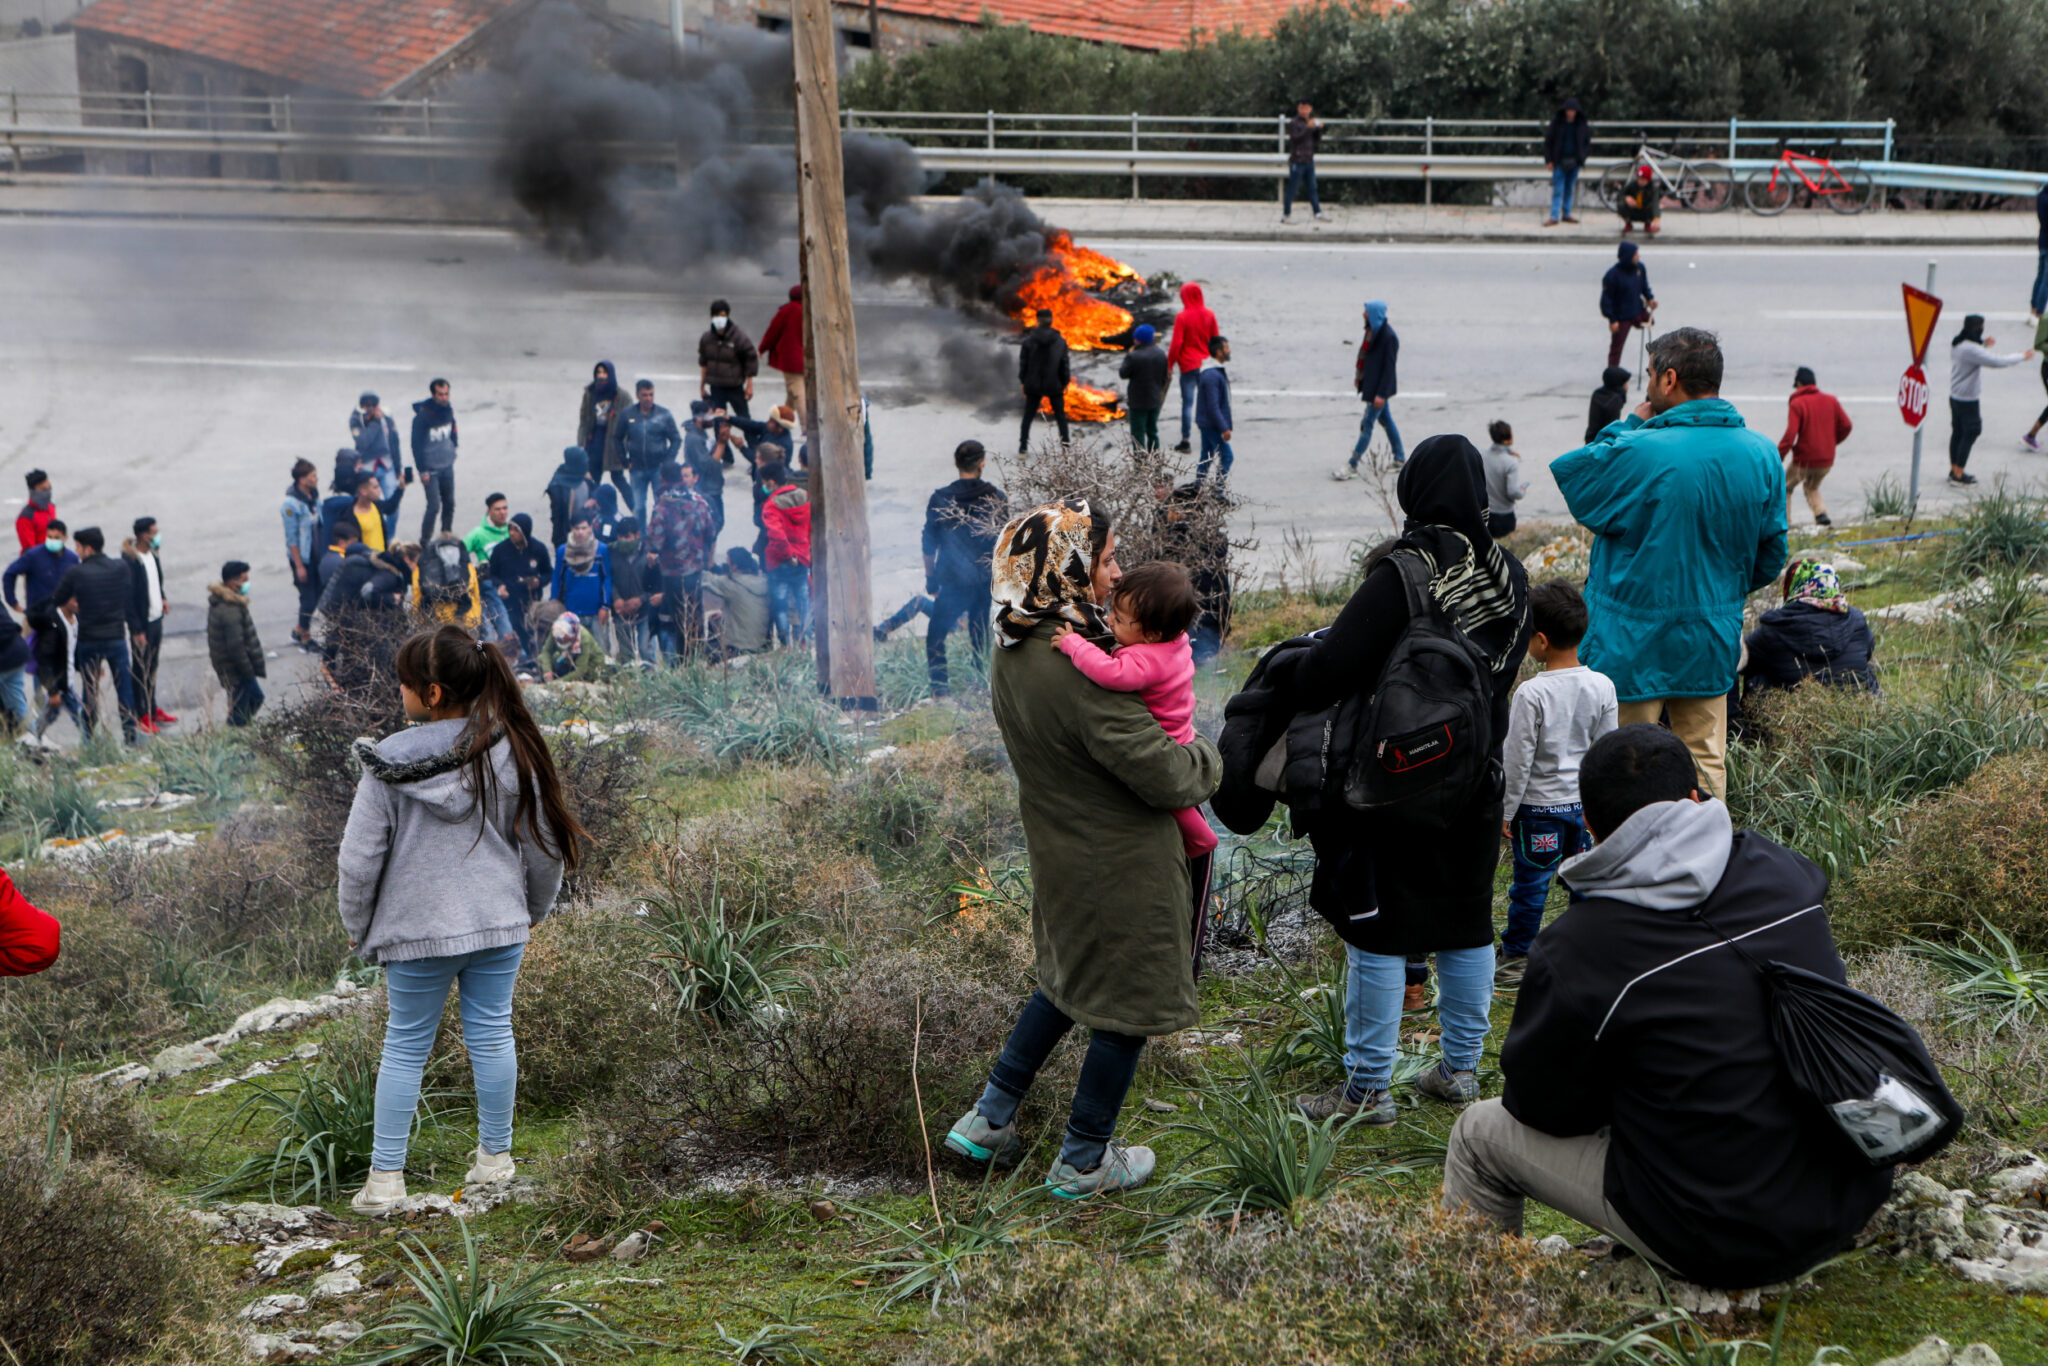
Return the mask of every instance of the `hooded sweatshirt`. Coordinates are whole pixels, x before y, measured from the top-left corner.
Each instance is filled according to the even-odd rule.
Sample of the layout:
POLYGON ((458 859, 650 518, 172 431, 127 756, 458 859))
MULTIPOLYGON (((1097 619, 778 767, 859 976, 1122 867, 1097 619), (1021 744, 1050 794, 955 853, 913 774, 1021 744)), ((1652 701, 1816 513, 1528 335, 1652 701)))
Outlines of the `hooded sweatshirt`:
POLYGON ((1362 399, 1368 402, 1375 398, 1390 399, 1398 393, 1396 368, 1400 342, 1395 330, 1387 325, 1387 304, 1374 300, 1366 303, 1367 331, 1360 345, 1355 362, 1354 387, 1362 399))
POLYGON ((778 308, 761 337, 758 346, 759 353, 773 369, 785 373, 801 374, 805 370, 802 286, 797 284, 788 291, 788 302, 778 308))
POLYGON ((430 398, 413 403, 414 417, 411 432, 411 450, 416 467, 425 473, 452 469, 458 455, 458 439, 457 424, 450 405, 430 398))
POLYGON ((762 507, 762 524, 766 536, 765 565, 771 571, 792 562, 807 567, 811 564, 811 511, 808 492, 798 485, 788 484, 774 491, 762 507))
POLYGON ((1171 364, 1184 375, 1198 370, 1209 355, 1209 343, 1220 331, 1216 316, 1204 303, 1203 291, 1197 283, 1189 282, 1182 285, 1180 292, 1183 308, 1176 316, 1168 349, 1168 357, 1171 364))
POLYGON ((1604 274, 1600 305, 1602 316, 1612 322, 1631 323, 1647 311, 1647 302, 1655 297, 1647 277, 1647 269, 1639 262, 1637 245, 1631 241, 1618 244, 1617 263, 1604 274))
POLYGON ((470 722, 452 718, 412 727, 380 741, 356 740, 352 753, 362 772, 338 856, 340 915, 359 956, 369 963, 384 963, 460 955, 524 942, 554 906, 563 876, 563 863, 540 846, 524 826, 514 830, 518 784, 510 743, 500 737, 490 751, 498 781, 495 801, 486 803, 468 789, 467 751, 461 744, 470 722))
POLYGON ((1584 165, 1590 153, 1591 133, 1578 100, 1569 97, 1560 108, 1547 128, 1544 136, 1543 159, 1552 165, 1575 169, 1584 165), (1569 121, 1565 117, 1566 111, 1571 111, 1577 116, 1569 121))
POLYGON ((1589 406, 1589 418, 1584 440, 1590 444, 1605 427, 1620 419, 1627 402, 1631 372, 1624 367, 1611 366, 1604 369, 1601 387, 1593 393, 1589 406))
POLYGON ((2000 354, 1991 352, 1983 343, 1983 316, 1974 314, 1966 316, 1962 330, 1952 341, 1949 397, 1954 400, 1975 402, 1979 400, 1981 391, 1981 369, 1986 368, 2006 368, 2017 364, 2026 359, 2025 353, 2000 354))
POLYGON ((1789 1279, 1849 1246, 1890 1192, 1892 1174, 1857 1157, 1816 1104, 1792 1088, 1772 1035, 1770 1002, 1764 978, 1721 937, 1738 938, 1752 959, 1790 963, 1840 983, 1846 978, 1823 908, 1827 879, 1811 862, 1752 832, 1735 832, 1721 802, 1680 800, 1642 807, 1591 851, 1563 863, 1573 902, 1534 942, 1501 1059, 1507 1112, 1545 1134, 1570 1138, 1609 1130, 1604 1196, 1653 1254, 1687 1279, 1718 1287, 1748 1287, 1789 1279))
POLYGON ((565 448, 561 461, 544 489, 550 505, 551 543, 558 548, 567 540, 572 517, 583 505, 588 495, 588 455, 581 447, 565 448))

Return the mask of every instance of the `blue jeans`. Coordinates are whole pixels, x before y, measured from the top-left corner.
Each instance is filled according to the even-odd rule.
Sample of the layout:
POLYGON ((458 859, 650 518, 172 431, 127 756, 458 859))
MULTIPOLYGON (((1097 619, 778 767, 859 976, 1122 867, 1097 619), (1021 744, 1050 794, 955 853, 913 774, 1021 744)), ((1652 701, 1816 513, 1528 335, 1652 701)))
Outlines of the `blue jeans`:
POLYGON ((98 683, 101 663, 106 663, 113 673, 121 723, 125 739, 131 742, 136 738, 134 707, 134 681, 131 668, 129 642, 124 637, 109 640, 81 641, 77 644, 75 660, 82 683, 84 732, 89 738, 98 721, 98 683))
POLYGON ((495 585, 487 578, 479 586, 480 591, 483 638, 494 643, 517 633, 513 625, 507 600, 498 596, 495 585))
POLYGON ((2032 289, 2030 301, 2030 310, 2038 315, 2048 310, 2048 247, 2041 247, 2039 251, 2037 273, 2032 289))
POLYGON ((1349 462, 1351 468, 1356 469, 1369 447, 1375 424, 1384 422, 1397 465, 1406 460, 1404 444, 1394 421, 1389 398, 1383 405, 1376 406, 1368 400, 1365 406, 1360 427, 1360 433, 1349 462))
POLYGON ((1199 369, 1182 372, 1179 379, 1179 388, 1181 403, 1180 426, 1180 446, 1187 446, 1190 442, 1190 433, 1193 426, 1199 383, 1199 369))
POLYGON ((647 531, 650 502, 658 486, 658 471, 634 468, 629 471, 631 491, 630 495, 634 513, 640 524, 643 536, 647 531))
POLYGON ((810 609, 809 567, 790 561, 769 570, 767 576, 769 583, 771 616, 775 633, 784 644, 791 644, 807 638, 810 609))
POLYGON ((1212 460, 1221 459, 1216 478, 1220 481, 1227 480, 1234 461, 1234 454, 1228 442, 1224 440, 1219 429, 1203 427, 1199 429, 1201 448, 1197 466, 1197 481, 1206 481, 1209 477, 1212 460))
POLYGON ((1290 163, 1288 176, 1283 193, 1283 216, 1290 215, 1295 200, 1298 194, 1306 198, 1315 214, 1321 214, 1315 169, 1312 162, 1290 163))
MULTIPOLYGON (((1060 1160, 1085 1173, 1100 1164, 1128 1093, 1145 1039, 1093 1029, 1071 1107, 1060 1160)), ((1049 1055, 1075 1024, 1039 991, 1033 991, 990 1074, 990 1079, 976 1108, 989 1123, 999 1128, 1012 1122, 1019 1106, 1049 1055)))
POLYGON ((464 1045, 470 1058, 477 1097, 479 1147, 492 1155, 509 1151, 517 1080, 516 1049, 511 1024, 513 992, 526 945, 522 943, 460 955, 386 964, 389 1017, 376 1087, 372 1168, 384 1172, 403 1171, 423 1076, 451 984, 460 983, 459 1005, 464 1045))
MULTIPOLYGON (((1389 1088, 1399 1035, 1407 964, 1405 957, 1374 954, 1347 946, 1346 1053, 1350 1096, 1389 1088)), ((1482 1054, 1492 993, 1494 950, 1490 946, 1436 952, 1440 994, 1441 1049, 1444 1063, 1451 1071, 1475 1070, 1482 1054)))
POLYGON ((1499 947, 1506 958, 1526 956, 1539 929, 1552 880, 1562 861, 1578 853, 1591 842, 1584 828, 1582 806, 1572 804, 1542 807, 1520 806, 1511 824, 1513 877, 1509 894, 1508 923, 1499 947))
POLYGON ((265 701, 265 695, 257 679, 250 677, 241 679, 234 685, 227 722, 230 726, 243 727, 251 722, 265 701))
POLYGON ((26 727, 30 722, 30 708, 27 681, 27 665, 0 672, 0 699, 4 704, 10 730, 26 727))
POLYGON ((1575 190, 1580 167, 1555 164, 1551 172, 1551 200, 1549 216, 1553 221, 1573 214, 1575 206, 1575 190))

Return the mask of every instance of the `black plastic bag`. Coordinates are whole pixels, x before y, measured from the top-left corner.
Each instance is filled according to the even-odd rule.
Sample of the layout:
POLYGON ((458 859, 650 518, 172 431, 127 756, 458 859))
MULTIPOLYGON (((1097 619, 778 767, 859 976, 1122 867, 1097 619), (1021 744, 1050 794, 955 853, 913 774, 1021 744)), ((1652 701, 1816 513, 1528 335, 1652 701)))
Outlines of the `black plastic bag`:
POLYGON ((1919 1035, 1911 1025, 1872 997, 1802 968, 1774 961, 1759 966, 1771 994, 1773 1040, 1795 1086, 1814 1099, 1851 1145, 1876 1168, 1926 1161, 1947 1145, 1960 1129, 1964 1113, 1946 1085, 1919 1035))

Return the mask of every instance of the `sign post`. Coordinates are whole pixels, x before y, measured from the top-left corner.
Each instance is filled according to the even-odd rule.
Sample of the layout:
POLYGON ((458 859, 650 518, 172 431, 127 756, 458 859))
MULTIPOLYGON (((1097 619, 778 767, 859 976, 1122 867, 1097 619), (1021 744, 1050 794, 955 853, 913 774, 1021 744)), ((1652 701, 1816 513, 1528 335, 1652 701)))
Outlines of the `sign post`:
POLYGON ((1902 285, 1912 358, 1899 383, 1898 402, 1902 418, 1914 432, 1908 498, 1908 519, 1917 515, 1928 386, 1922 365, 1943 302, 1933 295, 1937 264, 1931 260, 1928 264, 1925 291, 1902 285))

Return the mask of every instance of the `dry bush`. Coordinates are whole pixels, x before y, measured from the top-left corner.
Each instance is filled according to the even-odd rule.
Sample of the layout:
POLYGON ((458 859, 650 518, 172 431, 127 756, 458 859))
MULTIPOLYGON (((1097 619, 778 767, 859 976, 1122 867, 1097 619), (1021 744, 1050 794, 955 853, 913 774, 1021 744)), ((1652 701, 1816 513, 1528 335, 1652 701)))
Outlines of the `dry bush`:
POLYGON ((1082 1366, 1105 1361, 1143 1361, 1155 1366, 1210 1366, 1219 1361, 1347 1362, 1367 1366, 1495 1366, 1547 1359, 1555 1350, 1530 1345, 1537 1336, 1593 1325, 1597 1305, 1580 1284, 1578 1259, 1544 1257, 1529 1242, 1499 1234, 1475 1218, 1424 1205, 1339 1198, 1312 1206, 1297 1232, 1281 1217, 1195 1224, 1172 1239, 1166 1264, 1118 1260, 1070 1246, 1035 1245, 972 1285, 965 1321, 936 1333, 911 1360, 924 1366, 1001 1366, 1024 1360, 1043 1366, 1082 1366))
POLYGON ((63 923, 62 952, 51 968, 35 976, 0 980, 0 1046, 49 1064, 61 1056, 74 1061, 158 1045, 185 1031, 186 1017, 174 1004, 162 980, 158 945, 121 912, 90 906, 70 910, 46 901, 44 905, 63 923))
POLYGON ((560 735, 552 740, 552 750, 568 806, 591 837, 582 848, 580 867, 565 879, 564 899, 579 899, 590 894, 622 859, 640 845, 641 834, 634 822, 634 803, 645 778, 638 737, 620 737, 600 743, 560 735))
POLYGON ((846 853, 869 860, 885 879, 909 879, 928 890, 947 881, 956 866, 975 867, 1022 847, 1014 780, 1003 769, 999 751, 969 751, 949 740, 911 746, 814 792, 808 801, 784 804, 784 818, 792 837, 810 841, 827 841, 846 853))

